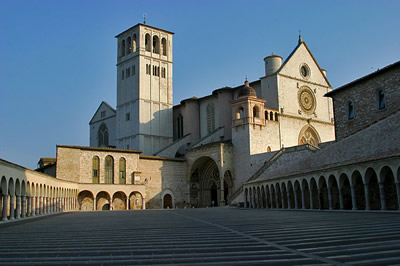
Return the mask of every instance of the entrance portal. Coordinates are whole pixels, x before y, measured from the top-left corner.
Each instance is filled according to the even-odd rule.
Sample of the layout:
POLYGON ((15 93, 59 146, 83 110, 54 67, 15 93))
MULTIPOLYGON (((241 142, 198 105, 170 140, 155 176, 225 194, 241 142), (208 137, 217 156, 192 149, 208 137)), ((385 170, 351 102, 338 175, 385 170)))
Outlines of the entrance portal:
POLYGON ((173 208, 172 203, 172 198, 170 194, 166 194, 163 199, 163 204, 164 202, 163 207, 164 209, 171 208, 173 208))
POLYGON ((214 207, 218 206, 218 188, 215 183, 213 183, 210 190, 211 192, 211 206, 214 207))

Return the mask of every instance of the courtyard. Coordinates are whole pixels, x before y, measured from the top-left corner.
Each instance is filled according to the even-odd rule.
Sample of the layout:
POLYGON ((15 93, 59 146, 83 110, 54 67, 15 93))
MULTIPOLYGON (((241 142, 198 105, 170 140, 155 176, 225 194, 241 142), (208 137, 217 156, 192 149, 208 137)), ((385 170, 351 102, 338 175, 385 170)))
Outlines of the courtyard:
POLYGON ((373 211, 316 211, 249 209, 224 207, 218 208, 160 210, 72 212, 0 223, 0 265, 64 264, 127 264, 131 265, 146 264, 214 264, 218 265, 251 264, 291 265, 308 264, 329 264, 333 265, 348 264, 400 264, 400 213, 373 211))

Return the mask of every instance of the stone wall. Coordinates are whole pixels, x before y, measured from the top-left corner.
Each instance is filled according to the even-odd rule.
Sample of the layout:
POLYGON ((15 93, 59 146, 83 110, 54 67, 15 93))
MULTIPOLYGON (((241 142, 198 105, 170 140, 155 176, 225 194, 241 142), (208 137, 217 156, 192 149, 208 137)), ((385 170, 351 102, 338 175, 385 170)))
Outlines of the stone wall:
POLYGON ((141 156, 139 162, 139 170, 141 173, 141 177, 146 187, 146 193, 145 197, 146 203, 146 208, 151 209, 158 208, 162 208, 162 197, 166 192, 171 195, 176 207, 183 207, 186 198, 185 192, 187 191, 186 172, 186 160, 170 159, 166 159, 161 157, 149 156, 141 156))
POLYGON ((333 98, 334 104, 335 120, 336 138, 339 140, 357 132, 400 109, 399 100, 400 102, 400 64, 387 67, 390 69, 385 69, 380 72, 374 73, 359 80, 349 84, 341 88, 329 95, 333 98), (383 90, 385 94, 386 108, 379 110, 378 105, 378 94, 379 90, 383 90), (354 119, 348 120, 348 103, 351 101, 354 107, 354 119))

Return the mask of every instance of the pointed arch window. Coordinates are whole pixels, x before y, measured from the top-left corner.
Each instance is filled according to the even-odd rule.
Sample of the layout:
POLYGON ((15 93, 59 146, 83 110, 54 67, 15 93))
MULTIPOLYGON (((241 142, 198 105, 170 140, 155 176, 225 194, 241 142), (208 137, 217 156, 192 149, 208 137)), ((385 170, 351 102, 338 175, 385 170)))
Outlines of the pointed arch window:
POLYGON ((111 156, 107 156, 105 159, 105 169, 104 173, 105 181, 106 184, 113 184, 114 168, 114 161, 112 157, 111 156))
POLYGON ((214 104, 210 103, 207 107, 207 131, 208 133, 212 132, 215 128, 215 113, 214 104))
POLYGON ((105 123, 102 123, 99 128, 98 133, 98 147, 107 147, 109 142, 109 138, 108 129, 105 123))
POLYGON ((124 158, 120 158, 119 163, 119 184, 126 184, 126 160, 124 158))
POLYGON ((94 156, 92 160, 92 183, 99 183, 99 158, 98 156, 94 156))

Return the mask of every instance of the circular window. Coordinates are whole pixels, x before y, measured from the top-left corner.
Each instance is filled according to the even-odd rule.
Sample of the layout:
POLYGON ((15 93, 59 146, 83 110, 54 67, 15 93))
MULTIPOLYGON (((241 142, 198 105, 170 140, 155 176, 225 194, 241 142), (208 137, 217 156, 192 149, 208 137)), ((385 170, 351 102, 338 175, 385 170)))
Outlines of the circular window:
POLYGON ((308 79, 310 76, 310 70, 308 66, 309 65, 303 64, 300 67, 300 73, 303 78, 308 79))
POLYGON ((302 87, 299 91, 298 96, 298 101, 301 108, 304 112, 310 114, 314 112, 316 106, 316 102, 314 94, 310 88, 306 87, 302 87))

